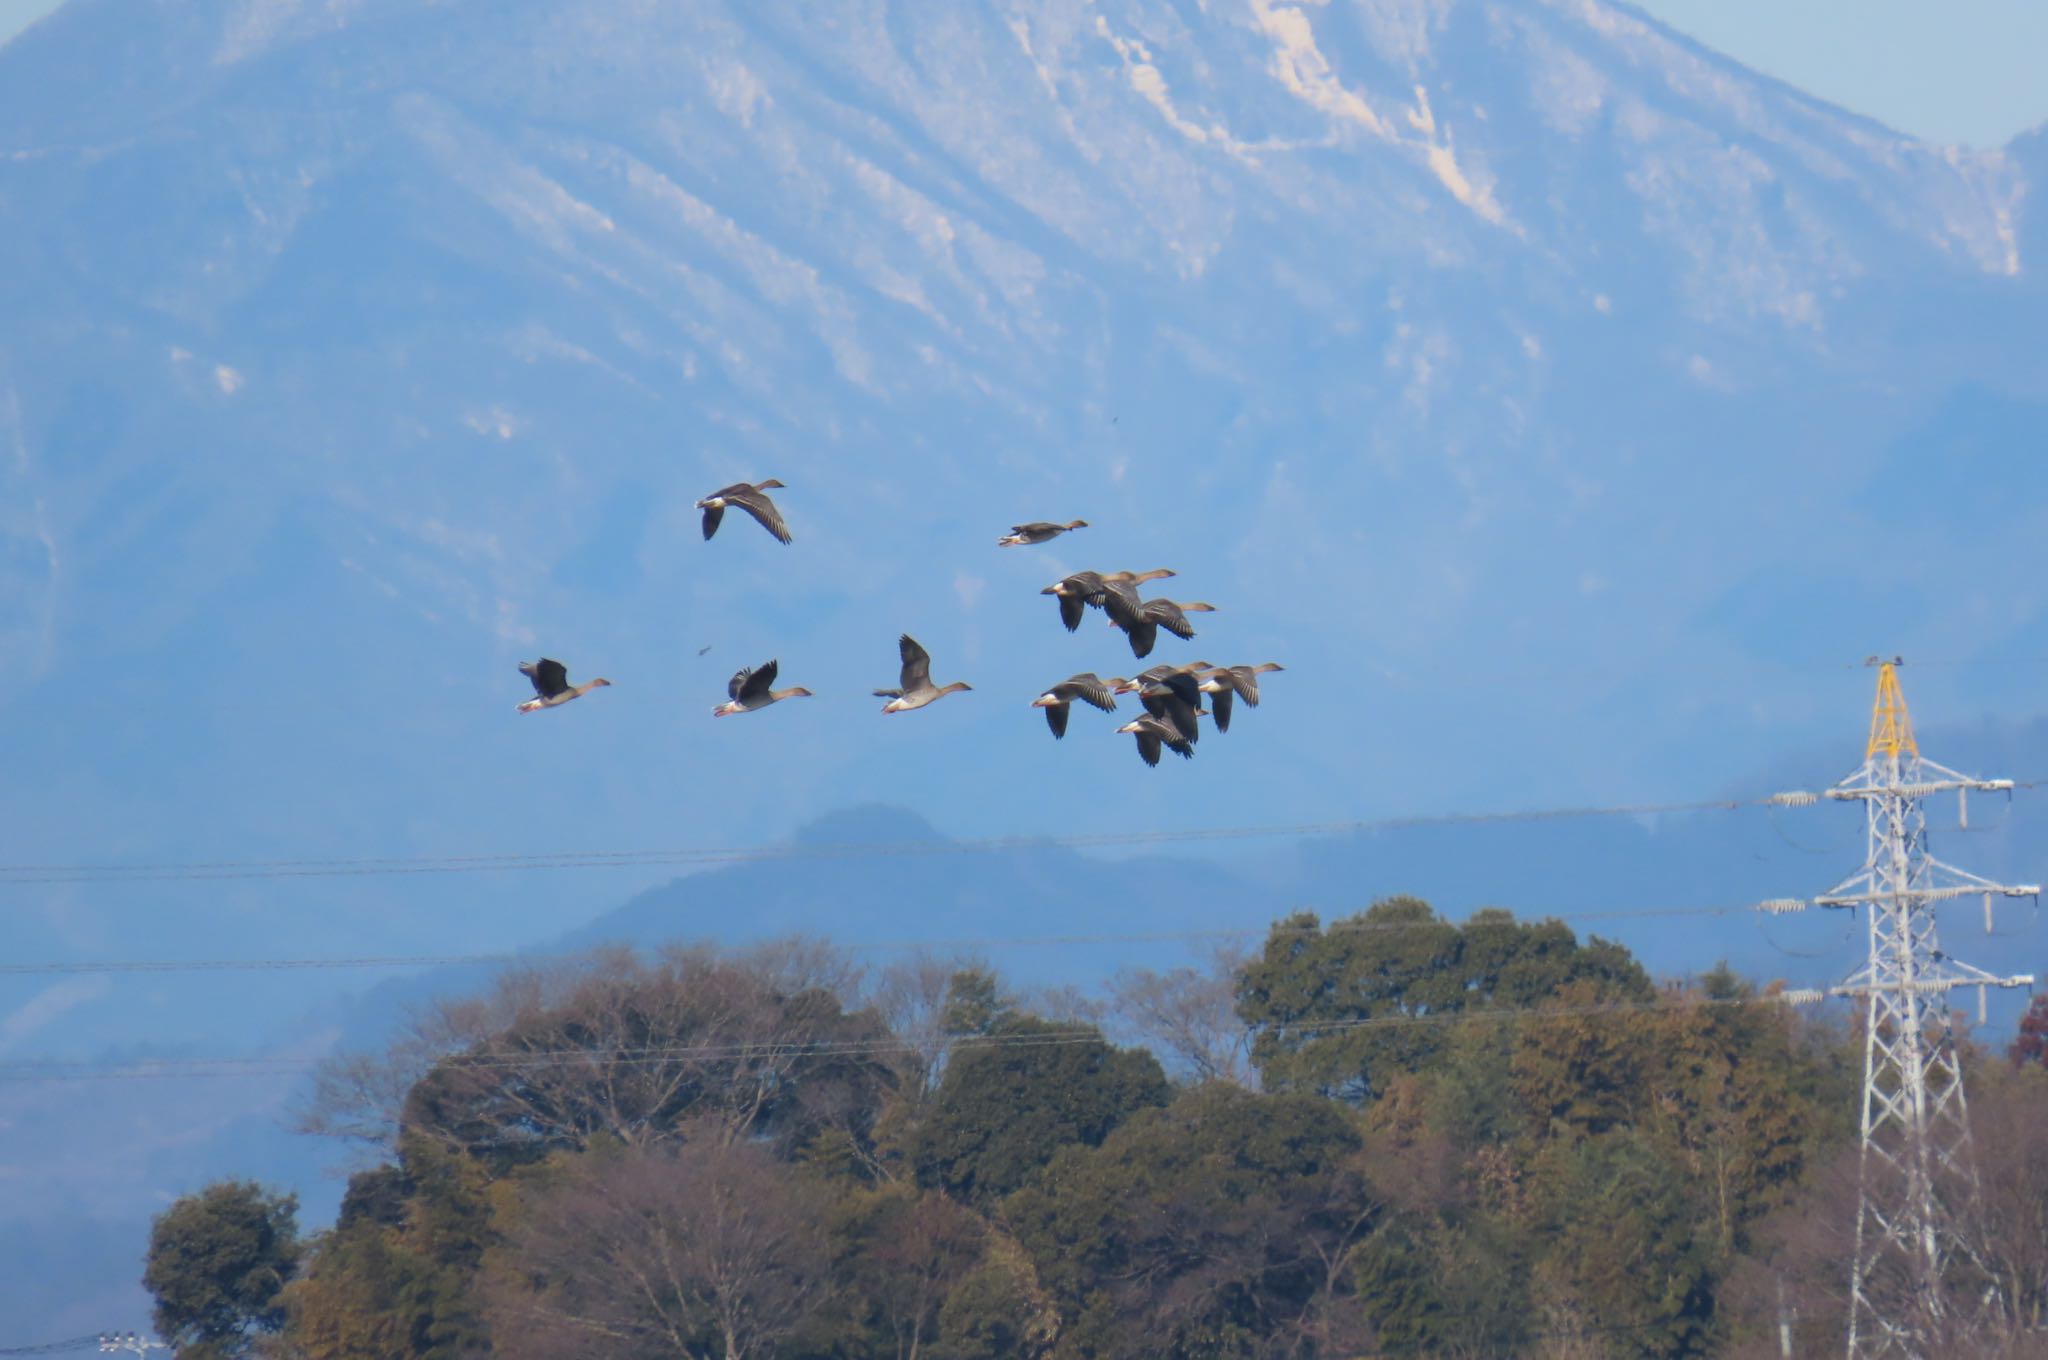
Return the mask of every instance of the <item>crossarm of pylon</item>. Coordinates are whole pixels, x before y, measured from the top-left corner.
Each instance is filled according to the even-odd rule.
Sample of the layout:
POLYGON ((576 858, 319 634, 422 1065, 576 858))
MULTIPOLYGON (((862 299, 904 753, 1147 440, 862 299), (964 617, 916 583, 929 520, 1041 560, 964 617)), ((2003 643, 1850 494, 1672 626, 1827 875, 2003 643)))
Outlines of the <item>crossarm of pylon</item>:
MULTIPOLYGON (((1963 987, 2031 988, 2037 979, 2031 974, 1998 976, 1970 968, 1967 973, 1889 982, 1875 986, 1865 983, 1847 983, 1825 988, 1789 990, 1777 994, 1777 999, 1792 1004, 1809 1004, 1828 998, 1862 998, 1872 994, 1897 995, 1903 993, 1936 994, 1963 987)), ((1950 965, 1963 968, 1967 965, 1950 965)))

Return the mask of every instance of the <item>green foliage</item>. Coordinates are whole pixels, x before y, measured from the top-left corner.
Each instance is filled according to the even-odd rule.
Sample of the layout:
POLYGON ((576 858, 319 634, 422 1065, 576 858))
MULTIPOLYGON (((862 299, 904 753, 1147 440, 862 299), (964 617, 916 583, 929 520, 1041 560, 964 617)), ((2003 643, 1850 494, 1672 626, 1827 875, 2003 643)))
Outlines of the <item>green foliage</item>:
POLYGON ((475 1274, 494 1235, 486 1175, 482 1166, 458 1151, 415 1136, 402 1142, 400 1165, 362 1173, 352 1179, 335 1231, 322 1241, 311 1269, 288 1290, 293 1338, 309 1360, 457 1360, 486 1350, 485 1332, 473 1298, 475 1274))
POLYGON ((1254 1032, 1252 1056, 1267 1089, 1315 1092, 1353 1103, 1367 1103, 1396 1074, 1428 1071, 1442 1062, 1453 1028, 1438 1021, 1491 1008, 1527 1008, 1579 983, 1604 1000, 1645 1000, 1654 994, 1647 977, 1623 949, 1596 938, 1584 946, 1560 922, 1520 923, 1502 911, 1482 911, 1461 927, 1442 920, 1425 902, 1399 896, 1376 903, 1363 914, 1324 928, 1313 914, 1301 913, 1275 925, 1262 954, 1245 967, 1238 985, 1238 1015, 1254 1032))
POLYGON ((1608 1353, 1648 1357, 1686 1357, 1706 1354, 1712 1319, 1714 1274, 1710 1247, 1702 1239, 1700 1205, 1681 1171, 1642 1135, 1623 1130, 1549 1150, 1543 1169, 1542 1225, 1549 1244, 1543 1271, 1554 1297, 1573 1316, 1591 1320, 1599 1334, 1609 1339, 1608 1353))
MULTIPOLYGON (((1212 1082, 1174 1094, 1152 1054, 1021 1013, 987 971, 928 972, 889 1030, 874 1010, 850 1010, 800 952, 764 961, 680 952, 651 967, 609 956, 583 972, 511 986, 491 1007, 451 1008, 443 1059, 412 1087, 395 1161, 352 1180, 339 1221, 281 1293, 242 1304, 218 1339, 188 1330, 189 1354, 226 1357, 289 1311, 277 1352, 311 1360, 460 1360, 604 1354, 943 1360, 1360 1356, 1701 1356, 1762 1337, 1753 1286, 1788 1247, 1780 1227, 1817 1202, 1815 1166, 1850 1144, 1857 1062, 1839 1033, 1803 1025, 1724 967, 1661 994, 1618 946, 1488 911, 1455 926, 1412 899, 1392 899, 1324 930, 1311 915, 1281 923, 1235 985, 1268 1094, 1212 1082), (876 1060, 903 1042, 915 1060, 876 1060)), ((2027 1159, 1987 1166, 2002 1234, 1987 1257, 2009 1297, 2046 1312, 2048 1174, 2027 1159)), ((1986 1097, 2016 1129, 2039 1122, 2032 1085, 1986 1097)), ((1815 1257, 1807 1274, 1834 1282, 1839 1263, 1815 1257)))
POLYGON ((954 1053, 924 1119, 907 1141, 921 1181, 983 1206, 1020 1187, 1065 1145, 1097 1145, 1133 1111, 1167 1103, 1172 1091, 1159 1062, 1149 1052, 1117 1050, 1099 1038, 1077 1038, 1073 1025, 1056 1025, 1031 1017, 1013 1016, 996 1022, 991 1044, 965 1047, 954 1053))
POLYGON ((1057 1356, 1230 1356, 1262 1354, 1275 1336, 1334 1349, 1362 1338, 1346 1285, 1349 1259, 1378 1211, 1355 1165, 1362 1139, 1343 1110, 1315 1097, 1255 1095, 1232 1086, 1211 1084, 1184 1093, 1172 1106, 1137 1115, 1096 1148, 1067 1148, 1042 1181, 1019 1192, 1004 1207, 1065 1320, 1057 1356))
POLYGON ((155 1297, 154 1321, 158 1332, 178 1347, 181 1354, 228 1357, 248 1354, 256 1337, 279 1330, 286 1318, 280 1295, 296 1271, 301 1254, 296 1225, 297 1196, 271 1194, 252 1182, 218 1182, 179 1200, 154 1220, 142 1283, 155 1297))

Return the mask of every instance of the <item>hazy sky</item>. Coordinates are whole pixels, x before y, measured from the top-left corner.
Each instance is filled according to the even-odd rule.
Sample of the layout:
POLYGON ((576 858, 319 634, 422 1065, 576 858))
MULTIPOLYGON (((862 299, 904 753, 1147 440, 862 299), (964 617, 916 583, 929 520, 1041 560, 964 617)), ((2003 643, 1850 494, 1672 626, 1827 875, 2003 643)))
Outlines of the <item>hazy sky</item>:
MULTIPOLYGON (((2000 146, 2016 133, 2048 120, 2048 84, 2038 79, 2043 60, 2048 57, 2048 5, 2039 0, 1953 0, 1937 5, 1917 0, 1641 0, 1642 9, 1758 70, 1819 96, 1929 140, 2000 146)), ((58 6, 61 0, 0 0, 0 42, 58 6)))
POLYGON ((2048 119, 2048 86, 2039 77, 2048 56, 2048 6, 2037 0, 1952 0, 1939 6, 1916 0, 1637 0, 1641 7, 1667 23, 1755 68, 1812 94, 1930 140, 1991 146, 2048 119))

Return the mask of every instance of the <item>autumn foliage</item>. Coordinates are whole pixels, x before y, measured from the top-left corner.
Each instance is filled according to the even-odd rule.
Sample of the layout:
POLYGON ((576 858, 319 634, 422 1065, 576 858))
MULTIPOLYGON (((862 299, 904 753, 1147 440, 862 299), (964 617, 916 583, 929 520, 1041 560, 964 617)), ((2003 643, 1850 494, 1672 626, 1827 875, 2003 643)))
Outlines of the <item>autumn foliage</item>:
MULTIPOLYGON (((1021 1001, 975 963, 917 958, 867 977, 833 949, 796 942, 734 954, 679 948, 648 961, 620 951, 503 978, 488 995, 434 1006, 384 1053, 335 1062, 324 1074, 308 1127, 365 1142, 377 1163, 353 1177, 337 1223, 302 1249, 290 1232, 290 1202, 220 1186, 172 1207, 158 1228, 187 1255, 151 1259, 151 1288, 208 1353, 346 1360, 704 1357, 966 1360, 1138 1357, 1664 1357, 1776 1355, 1782 1326, 1807 1352, 1837 1334, 1853 1179, 1854 1034, 1805 1021, 1726 972, 1659 986, 1617 945, 1491 911, 1454 924, 1414 899, 1393 899, 1340 922, 1300 914, 1275 924, 1261 951, 1215 968, 1122 975, 1104 1000, 1021 1001), (258 1289, 244 1259, 265 1231, 276 1269, 258 1289), (221 1234, 221 1280, 206 1278, 207 1233, 221 1234)), ((2006 1066, 1971 1094, 1982 1124, 1982 1270, 1996 1276, 2006 1343, 2048 1315, 2048 1164, 2025 1143, 2048 1109, 2039 1004, 2006 1066)))

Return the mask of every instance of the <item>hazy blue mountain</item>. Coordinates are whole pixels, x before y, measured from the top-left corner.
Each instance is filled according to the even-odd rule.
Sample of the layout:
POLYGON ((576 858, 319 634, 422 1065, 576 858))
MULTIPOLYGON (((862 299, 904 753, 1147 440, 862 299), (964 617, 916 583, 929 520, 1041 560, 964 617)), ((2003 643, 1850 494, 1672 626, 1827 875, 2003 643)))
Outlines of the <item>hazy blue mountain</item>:
MULTIPOLYGON (((1903 652, 1922 724, 1983 734, 1982 769, 2039 751, 2048 515, 2042 132, 1991 153, 1924 146, 1754 75, 1605 0, 1349 0, 1337 4, 1014 1, 970 8, 689 4, 75 0, 0 51, 0 748, 6 864, 139 864, 769 846, 848 808, 896 808, 955 839, 1295 825, 1428 812, 1748 796, 1761 769, 1820 784, 1852 765, 1871 652, 1903 652), (1187 764, 1149 771, 1089 713, 1057 744, 1024 704, 1045 682, 1134 664, 1096 618, 1068 637, 1035 590, 1072 567, 1178 567, 1169 594, 1221 607, 1160 657, 1286 661, 1265 705, 1187 764), (785 480, 791 548, 738 519, 704 544, 691 503, 731 479, 785 480), (905 718, 875 714, 905 629, 976 691, 905 718), (544 653, 618 684, 562 711, 521 719, 516 661, 544 653), (769 657, 820 697, 712 723, 728 674, 769 657), (1092 527, 1039 550, 993 548, 1013 520, 1081 516, 1092 527)), ((1530 910, 1712 904, 1823 886, 1845 868, 1837 809, 1790 817, 1424 828, 1359 838, 1155 848, 1123 858, 1051 850, 772 860, 669 880, 670 869, 209 880, 0 884, 9 960, 278 959, 545 950, 613 935, 805 927, 860 940, 1112 933, 1163 919, 1253 927, 1296 905, 1336 915, 1387 889, 1530 910)), ((36 1334, 136 1325, 132 1247, 150 1207, 224 1170, 310 1180, 317 1155, 279 1133, 285 1082, 10 1084, 0 1121, 9 1244, 0 1314, 36 1334)), ((0 1061, 313 1052, 389 1021, 375 974, 314 971, 0 978, 0 1061)), ((1702 933, 1682 918, 1612 930, 1665 969, 1691 962, 1702 933)), ((2026 800, 1982 844, 1999 871, 2039 876, 2026 800)), ((1763 946, 1745 920, 1722 951, 1766 965, 1807 923, 1763 946)), ((1097 976, 1124 958, 1109 949, 1029 957, 1097 976)))

